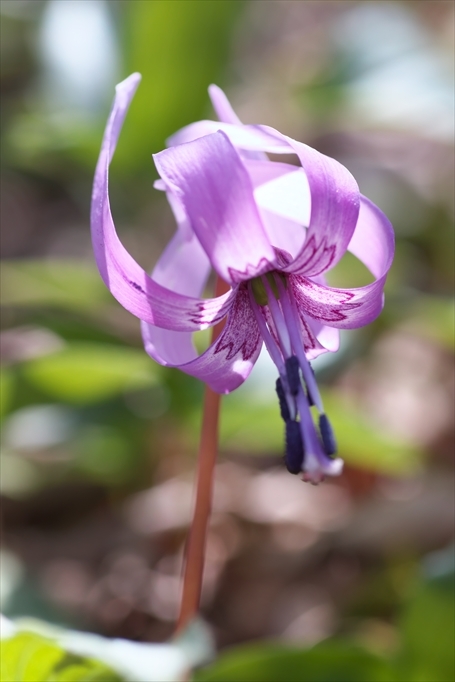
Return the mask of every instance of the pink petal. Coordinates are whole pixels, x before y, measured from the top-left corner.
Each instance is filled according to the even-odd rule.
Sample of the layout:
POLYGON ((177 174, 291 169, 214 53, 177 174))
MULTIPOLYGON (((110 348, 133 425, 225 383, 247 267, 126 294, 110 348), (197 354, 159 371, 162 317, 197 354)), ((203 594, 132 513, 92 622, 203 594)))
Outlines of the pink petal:
POLYGON ((230 123, 226 123, 206 120, 196 122, 185 127, 173 134, 167 141, 167 145, 170 147, 189 142, 219 131, 223 131, 235 147, 239 150, 248 150, 254 152, 267 152, 281 154, 287 154, 294 153, 292 148, 281 134, 275 135, 262 127, 253 125, 235 125, 230 123))
POLYGON ((218 117, 219 121, 236 125, 243 125, 234 111, 224 92, 216 85, 213 84, 209 86, 209 95, 214 109, 218 117))
POLYGON ((290 164, 260 160, 245 159, 244 162, 254 187, 254 195, 267 233, 271 243, 274 247, 285 251, 294 259, 301 249, 306 236, 304 226, 308 226, 310 217, 310 197, 308 184, 305 174, 302 169, 290 164))
POLYGON ((395 244, 393 228, 387 216, 372 202, 361 194, 359 218, 354 233, 348 246, 348 250, 361 260, 364 264, 376 278, 381 278, 391 267, 394 255, 395 244))
POLYGON ((176 367, 208 384, 215 391, 219 393, 229 393, 243 383, 250 373, 252 368, 258 357, 262 346, 262 338, 249 302, 249 295, 245 285, 240 285, 236 290, 236 298, 226 321, 226 325, 218 339, 202 354, 196 358, 181 362, 176 362, 179 332, 168 332, 168 341, 171 335, 175 337, 175 346, 170 350, 168 343, 163 343, 153 335, 154 329, 149 325, 142 323, 142 330, 146 352, 154 359, 164 365, 176 367))
MULTIPOLYGON (((211 267, 208 258, 191 229, 188 219, 179 201, 168 192, 168 199, 174 212, 178 226, 178 230, 163 252, 152 273, 152 278, 158 283, 178 293, 185 293, 191 296, 200 297, 206 283, 211 267)), ((175 364, 180 364, 193 360, 196 356, 191 332, 177 332, 142 323, 142 328, 145 332, 144 343, 149 343, 158 349, 165 349, 168 362, 175 364)))
POLYGON ((289 277, 298 306, 305 310, 306 314, 323 324, 338 328, 356 328, 367 324, 375 319, 383 308, 383 290, 387 274, 393 260, 394 248, 393 228, 384 214, 370 201, 361 196, 361 206, 356 231, 349 248, 370 270, 377 279, 372 283, 363 287, 352 289, 331 288, 301 275, 289 277))
POLYGON ((334 266, 344 254, 354 231, 359 211, 359 193, 356 181, 347 169, 335 160, 322 154, 314 149, 290 138, 267 126, 259 127, 271 137, 284 140, 299 158, 307 178, 311 199, 311 215, 306 240, 300 253, 292 264, 288 266, 287 271, 309 276, 319 274, 334 266))
MULTIPOLYGON (((347 169, 336 161, 301 143, 290 138, 267 126, 236 125, 206 121, 201 121, 181 130, 171 138, 170 143, 174 144, 196 139, 212 130, 222 130, 238 150, 247 150, 283 154, 296 153, 301 163, 307 179, 311 201, 311 215, 305 242, 293 263, 289 265, 286 271, 312 276, 320 273, 334 266, 344 254, 354 231, 359 211, 359 193, 357 183, 347 169)), ((307 192, 302 188, 302 205, 308 210, 307 192)))
POLYGON ((95 174, 92 198, 91 216, 92 241, 97 266, 106 285, 117 300, 132 314, 149 323, 178 331, 194 331, 206 328, 221 320, 227 313, 235 296, 231 291, 221 297, 204 301, 173 292, 153 281, 124 248, 117 236, 109 204, 108 183, 108 169, 126 113, 140 79, 139 74, 134 74, 117 86, 113 107, 106 128, 95 174))
POLYGON ((219 132, 177 147, 173 147, 154 156, 157 169, 167 185, 183 204, 191 222, 191 226, 210 259, 213 267, 224 280, 232 284, 253 278, 271 269, 274 262, 274 251, 265 232, 254 197, 252 185, 242 160, 224 133, 219 132))

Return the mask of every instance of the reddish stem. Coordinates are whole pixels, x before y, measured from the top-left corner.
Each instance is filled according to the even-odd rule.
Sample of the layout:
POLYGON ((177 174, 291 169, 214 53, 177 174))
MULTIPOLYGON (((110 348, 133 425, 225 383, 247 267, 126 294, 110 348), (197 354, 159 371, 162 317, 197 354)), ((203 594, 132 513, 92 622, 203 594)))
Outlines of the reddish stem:
MULTIPOLYGON (((221 396, 206 386, 205 390, 203 414, 198 459, 196 493, 196 498, 193 518, 186 545, 182 600, 176 629, 177 633, 184 628, 198 612, 201 592, 207 531, 211 509, 214 472, 218 448, 218 425, 221 396)), ((215 295, 220 296, 228 290, 228 285, 218 277, 215 295)), ((212 333, 212 342, 219 336, 224 325, 224 321, 214 327, 212 333)))

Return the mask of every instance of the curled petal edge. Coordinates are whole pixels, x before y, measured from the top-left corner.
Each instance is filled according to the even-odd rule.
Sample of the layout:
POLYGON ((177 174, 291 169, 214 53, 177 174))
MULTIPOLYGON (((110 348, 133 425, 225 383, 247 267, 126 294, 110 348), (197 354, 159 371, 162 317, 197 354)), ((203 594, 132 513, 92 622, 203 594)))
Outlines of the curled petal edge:
POLYGON ((140 74, 133 74, 117 86, 113 105, 104 134, 101 150, 96 169, 91 204, 91 224, 92 240, 95 258, 101 277, 113 295, 123 307, 140 319, 150 324, 177 331, 197 331, 214 325, 224 318, 233 304, 235 294, 231 291, 217 298, 203 300, 176 293, 160 285, 151 278, 126 250, 118 238, 110 209, 108 185, 109 165, 113 155, 124 119, 140 80, 140 74))
POLYGON ((384 299, 383 291, 387 275, 393 261, 394 249, 394 237, 392 225, 383 212, 369 200, 361 195, 361 206, 356 230, 347 249, 360 259, 376 278, 374 282, 363 287, 348 289, 344 289, 326 286, 303 276, 295 275, 291 278, 294 295, 297 301, 305 310, 306 314, 323 324, 333 327, 349 329, 361 327, 373 321, 382 310, 384 299))

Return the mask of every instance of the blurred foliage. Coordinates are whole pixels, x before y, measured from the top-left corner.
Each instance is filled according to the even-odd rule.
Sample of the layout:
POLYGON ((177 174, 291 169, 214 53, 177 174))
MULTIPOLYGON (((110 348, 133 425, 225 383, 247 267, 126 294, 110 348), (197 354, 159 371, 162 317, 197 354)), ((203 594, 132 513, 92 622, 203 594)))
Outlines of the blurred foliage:
POLYGON ((73 308, 87 310, 95 309, 111 298, 93 265, 85 262, 58 260, 50 261, 37 261, 24 260, 3 263, 1 274, 2 298, 3 305, 26 306, 38 306, 51 305, 69 309, 73 308))
POLYGON ((442 579, 421 581, 412 595, 402 607, 399 625, 401 649, 398 653, 388 657, 376 655, 354 640, 340 637, 325 641, 307 650, 288 647, 271 642, 239 647, 226 652, 212 665, 197 672, 194 679, 198 682, 274 682, 283 678, 292 682, 408 682, 450 682, 453 678, 455 664, 453 643, 455 638, 454 623, 454 576, 453 571, 442 579))
POLYGON ((145 355, 138 350, 121 348, 104 344, 74 343, 53 354, 27 362, 22 369, 23 374, 31 384, 36 386, 49 396, 66 402, 85 405, 102 400, 124 391, 143 388, 153 385, 156 381, 156 370, 145 355))
POLYGON ((69 654, 50 640, 35 633, 20 632, 10 639, 1 641, 2 656, 1 661, 1 679, 5 681, 26 682, 85 682, 89 680, 95 682, 121 682, 121 677, 104 665, 97 661, 84 658, 73 654, 69 654))

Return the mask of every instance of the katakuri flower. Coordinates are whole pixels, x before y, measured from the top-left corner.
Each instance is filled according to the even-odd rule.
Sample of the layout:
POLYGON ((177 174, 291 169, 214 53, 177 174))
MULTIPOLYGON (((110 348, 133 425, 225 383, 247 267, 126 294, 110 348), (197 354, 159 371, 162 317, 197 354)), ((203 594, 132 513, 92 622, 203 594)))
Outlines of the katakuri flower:
POLYGON ((124 248, 117 236, 109 204, 108 171, 123 121, 141 76, 134 74, 117 86, 113 107, 106 128, 94 181, 91 217, 93 247, 100 274, 116 300, 141 320, 145 349, 152 358, 163 365, 176 367, 208 384, 215 392, 228 393, 246 381, 264 342, 278 370, 277 391, 286 431, 285 463, 289 471, 317 484, 324 476, 340 474, 343 460, 335 457, 335 439, 309 362, 322 353, 339 349, 338 330, 361 327, 375 319, 383 307, 383 287, 394 255, 393 227, 380 209, 359 193, 357 184, 349 171, 338 162, 267 126, 241 124, 221 89, 211 85, 209 92, 220 122, 201 120, 179 131, 169 141, 169 148, 153 156, 160 178, 154 186, 166 193, 177 223, 177 231, 149 276, 124 248), (376 279, 370 284, 353 290, 328 287, 323 274, 334 267, 348 250, 364 263, 376 279), (224 321, 222 334, 199 356, 192 343, 192 334, 224 321), (232 288, 224 295, 209 299, 200 299, 211 268, 232 288), (266 154, 295 155, 301 166, 270 160, 266 154), (312 406, 318 417, 313 420, 312 406))

